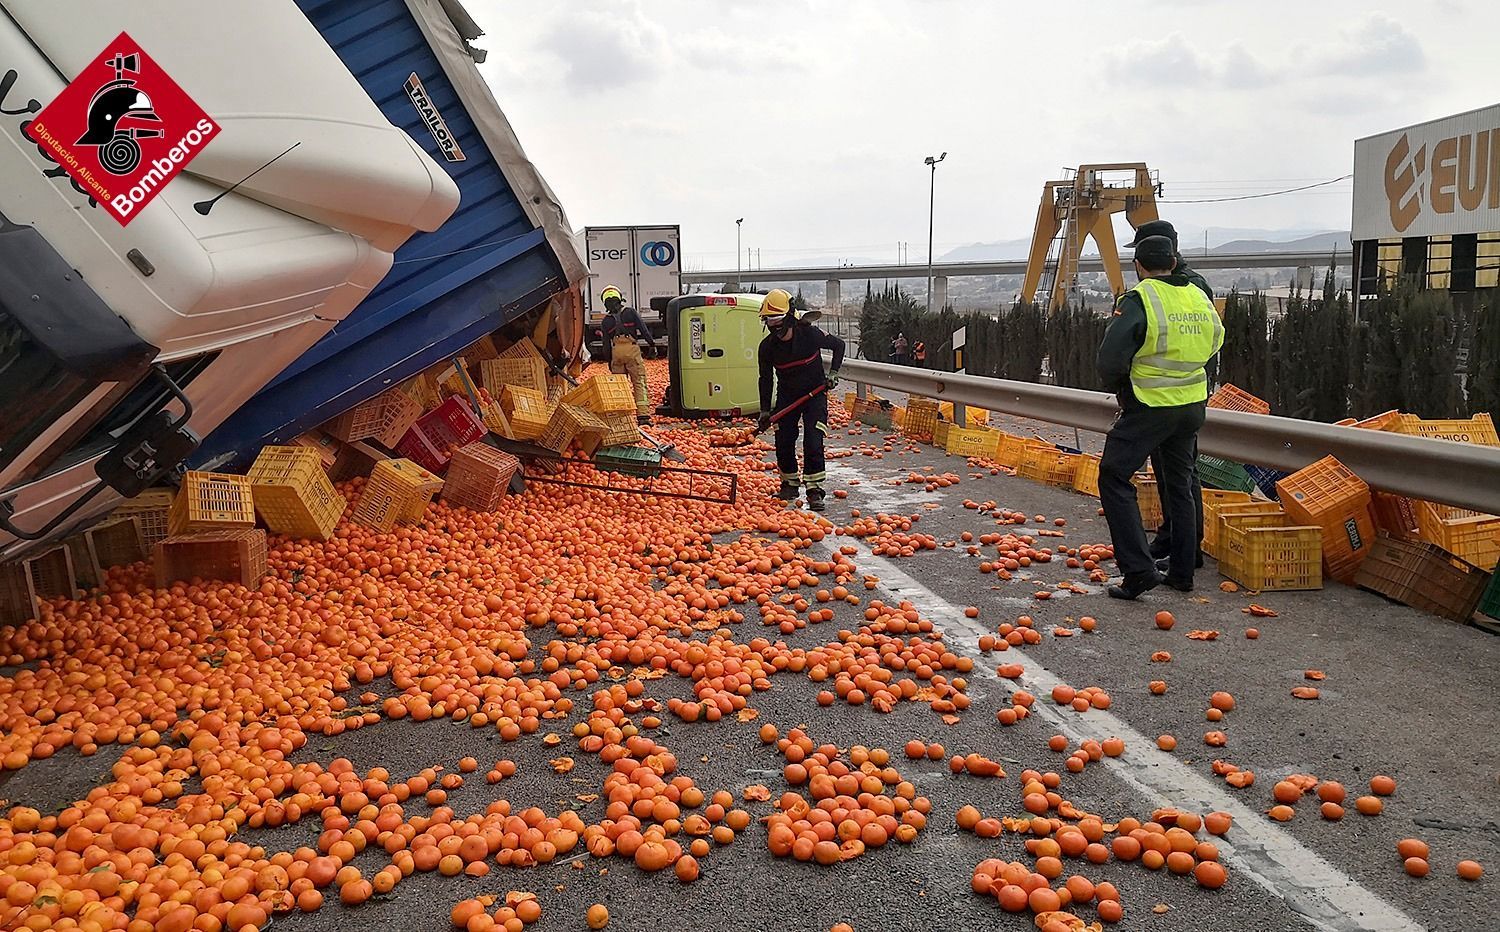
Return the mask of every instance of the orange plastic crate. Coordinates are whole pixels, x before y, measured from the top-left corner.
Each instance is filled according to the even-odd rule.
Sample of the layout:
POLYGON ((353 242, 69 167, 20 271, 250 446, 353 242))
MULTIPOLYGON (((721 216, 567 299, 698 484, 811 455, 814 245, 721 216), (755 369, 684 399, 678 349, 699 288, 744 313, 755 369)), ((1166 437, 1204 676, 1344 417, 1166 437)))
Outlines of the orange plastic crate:
POLYGON ((1301 525, 1316 525, 1323 528, 1323 553, 1327 575, 1350 584, 1360 563, 1374 542, 1376 532, 1369 487, 1334 457, 1328 456, 1280 480, 1276 485, 1280 503, 1294 523, 1301 525))
POLYGON ((1099 497, 1099 465, 1102 457, 1092 454, 1081 454, 1079 457, 1073 487, 1078 492, 1097 498, 1099 497))
POLYGON ((1398 430, 1403 416, 1398 410, 1393 409, 1380 414, 1354 422, 1352 426, 1360 428, 1394 432, 1398 430))
POLYGON ((1417 537, 1418 521, 1416 503, 1407 497, 1372 489, 1372 502, 1371 506, 1377 530, 1395 538, 1410 539, 1417 537))
POLYGON ((1261 414, 1269 414, 1271 409, 1269 403, 1229 383, 1225 383, 1208 399, 1207 407, 1261 414))
POLYGON ((169 517, 169 532, 175 536, 191 531, 231 528, 252 528, 255 524, 255 514, 250 480, 246 476, 196 471, 189 471, 184 475, 182 487, 176 496, 169 517))

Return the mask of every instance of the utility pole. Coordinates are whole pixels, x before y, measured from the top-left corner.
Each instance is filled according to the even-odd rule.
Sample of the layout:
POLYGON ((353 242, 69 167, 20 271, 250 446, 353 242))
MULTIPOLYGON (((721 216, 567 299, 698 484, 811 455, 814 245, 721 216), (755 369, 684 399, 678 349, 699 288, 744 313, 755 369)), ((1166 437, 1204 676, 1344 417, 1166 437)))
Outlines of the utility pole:
MULTIPOLYGON (((744 217, 740 218, 735 221, 736 225, 736 261, 737 265, 736 272, 737 279, 739 278, 742 271, 740 263, 741 255, 741 230, 744 217)), ((741 283, 737 280, 735 283, 738 289, 741 283)))
POLYGON ((929 205, 929 228, 927 290, 927 309, 929 313, 933 310, 931 305, 933 285, 933 243, 934 220, 935 180, 936 165, 947 157, 945 151, 936 157, 929 156, 924 159, 924 163, 930 167, 931 171, 929 205))

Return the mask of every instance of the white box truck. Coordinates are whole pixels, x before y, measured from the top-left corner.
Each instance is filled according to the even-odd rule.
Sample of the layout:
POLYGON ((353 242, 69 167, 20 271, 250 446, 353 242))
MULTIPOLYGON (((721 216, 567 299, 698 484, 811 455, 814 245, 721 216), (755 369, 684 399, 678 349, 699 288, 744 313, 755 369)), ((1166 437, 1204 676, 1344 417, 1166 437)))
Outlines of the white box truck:
POLYGON ((596 356, 602 349, 602 334, 598 326, 605 312, 600 296, 605 287, 616 286, 623 292, 627 305, 637 309, 655 339, 664 339, 665 331, 661 311, 653 308, 653 300, 660 307, 680 293, 681 256, 680 247, 680 227, 676 225, 586 226, 584 236, 589 267, 589 280, 586 292, 588 322, 586 332, 590 352, 596 356))

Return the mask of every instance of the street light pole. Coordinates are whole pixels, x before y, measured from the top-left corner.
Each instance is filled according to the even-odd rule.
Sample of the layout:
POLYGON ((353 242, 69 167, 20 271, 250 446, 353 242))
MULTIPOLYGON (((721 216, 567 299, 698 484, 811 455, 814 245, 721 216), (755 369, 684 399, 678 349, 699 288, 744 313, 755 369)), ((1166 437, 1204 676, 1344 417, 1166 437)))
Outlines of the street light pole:
POLYGON ((741 227, 744 218, 739 218, 736 221, 736 273, 737 275, 736 288, 740 288, 741 283, 737 280, 741 275, 741 227))
POLYGON ((933 240, 934 220, 935 174, 937 164, 946 158, 946 151, 935 157, 929 156, 924 159, 924 163, 930 167, 931 171, 929 205, 929 235, 927 289, 927 311, 932 312, 933 268, 933 240))

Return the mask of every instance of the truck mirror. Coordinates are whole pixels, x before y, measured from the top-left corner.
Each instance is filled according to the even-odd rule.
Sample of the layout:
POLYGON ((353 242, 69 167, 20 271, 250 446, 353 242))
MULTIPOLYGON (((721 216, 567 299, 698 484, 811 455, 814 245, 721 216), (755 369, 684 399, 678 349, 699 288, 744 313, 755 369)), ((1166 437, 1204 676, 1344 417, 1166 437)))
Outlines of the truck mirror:
POLYGON ((650 308, 659 313, 665 313, 671 298, 664 296, 658 296, 650 298, 650 308))

